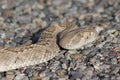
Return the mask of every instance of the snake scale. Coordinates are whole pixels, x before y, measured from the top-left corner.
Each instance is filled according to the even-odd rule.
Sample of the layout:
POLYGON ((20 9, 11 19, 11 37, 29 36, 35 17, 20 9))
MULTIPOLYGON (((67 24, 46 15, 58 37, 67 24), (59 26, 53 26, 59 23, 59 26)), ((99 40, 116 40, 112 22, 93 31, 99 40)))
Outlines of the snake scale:
POLYGON ((69 24, 66 26, 62 26, 55 24, 53 24, 41 33, 40 39, 38 43, 29 45, 27 46, 23 46, 12 48, 7 48, 1 47, 0 50, 0 72, 6 71, 23 67, 38 64, 44 62, 45 62, 51 59, 59 54, 60 48, 58 47, 60 46, 65 49, 78 49, 87 44, 91 42, 92 42, 97 39, 97 33, 95 29, 93 28, 85 28, 83 29, 79 27, 74 25, 74 26, 69 24), (59 46, 58 45, 59 42, 59 46))

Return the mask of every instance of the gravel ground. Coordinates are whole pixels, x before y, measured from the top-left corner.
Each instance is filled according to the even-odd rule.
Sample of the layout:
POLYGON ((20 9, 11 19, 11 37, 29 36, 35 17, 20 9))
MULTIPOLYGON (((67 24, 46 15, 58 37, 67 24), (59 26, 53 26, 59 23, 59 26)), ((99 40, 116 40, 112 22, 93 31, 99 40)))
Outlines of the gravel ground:
POLYGON ((106 25, 106 29, 102 31, 100 35, 102 39, 100 39, 94 43, 95 44, 90 47, 79 51, 77 52, 81 54, 74 53, 76 54, 71 54, 69 58, 68 56, 69 52, 64 53, 45 63, 42 63, 35 66, 20 68, 20 69, 4 72, 0 74, 0 80, 120 80, 120 0, 0 0, 0 46, 9 47, 14 47, 22 45, 26 45, 29 44, 31 35, 41 28, 48 26, 53 22, 58 22, 56 21, 62 22, 68 17, 75 19, 80 26, 87 25, 95 24, 99 23, 99 25, 105 22, 109 23, 107 24, 106 25))

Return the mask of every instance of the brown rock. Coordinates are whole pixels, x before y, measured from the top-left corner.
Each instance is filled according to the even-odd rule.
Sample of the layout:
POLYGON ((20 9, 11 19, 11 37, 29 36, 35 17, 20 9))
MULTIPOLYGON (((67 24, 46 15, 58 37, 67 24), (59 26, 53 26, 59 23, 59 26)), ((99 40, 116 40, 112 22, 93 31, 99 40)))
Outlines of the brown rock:
POLYGON ((61 77, 65 77, 66 75, 66 71, 64 70, 58 70, 57 69, 56 74, 61 77))
POLYGON ((15 76, 13 72, 12 71, 8 71, 6 74, 6 76, 7 80, 13 80, 14 76, 15 76))
POLYGON ((71 58, 76 60, 82 58, 83 54, 71 54, 70 58, 71 56, 71 58))

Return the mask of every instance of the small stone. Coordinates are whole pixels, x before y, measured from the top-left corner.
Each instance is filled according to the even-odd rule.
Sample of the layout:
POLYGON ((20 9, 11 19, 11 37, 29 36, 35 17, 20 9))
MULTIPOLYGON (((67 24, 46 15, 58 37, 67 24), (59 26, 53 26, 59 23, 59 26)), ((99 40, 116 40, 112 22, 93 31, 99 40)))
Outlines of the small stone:
POLYGON ((9 18, 13 18, 13 14, 12 11, 3 11, 2 14, 4 17, 9 18))
POLYGON ((110 34, 111 34, 117 31, 116 29, 111 29, 106 32, 110 34))
POLYGON ((120 80, 120 76, 119 75, 116 79, 116 80, 120 80))
POLYGON ((115 47, 114 50, 116 51, 120 51, 120 47, 118 46, 119 47, 115 47))
POLYGON ((32 21, 42 28, 46 27, 47 25, 47 23, 46 22, 41 20, 42 19, 36 18, 32 21))
POLYGON ((102 65, 101 66, 101 70, 109 71, 108 70, 110 69, 110 65, 104 64, 102 65))
POLYGON ((12 71, 8 71, 6 74, 6 76, 7 80, 13 80, 15 75, 14 74, 12 71))
POLYGON ((71 54, 70 58, 71 56, 71 58, 76 60, 82 58, 83 56, 83 54, 71 54))
POLYGON ((31 9, 32 10, 30 6, 31 5, 25 5, 23 9, 23 13, 31 13, 31 9))
POLYGON ((36 70, 33 74, 33 76, 31 76, 31 79, 33 80, 37 80, 38 78, 38 80, 42 78, 39 76, 39 72, 37 71, 36 70))
POLYGON ((113 38, 112 42, 115 43, 119 42, 118 41, 118 38, 113 38))
POLYGON ((61 66, 59 64, 61 63, 58 61, 56 61, 51 65, 49 67, 53 72, 59 68, 61 66))
POLYGON ((5 37, 6 39, 6 33, 5 33, 1 31, 0 34, 0 38, 4 39, 5 37))
POLYGON ((4 45, 4 41, 0 39, 0 46, 3 46, 4 45))
POLYGON ((30 79, 32 80, 41 80, 41 77, 39 76, 35 76, 30 79))
POLYGON ((99 7, 97 10, 97 12, 102 13, 100 12, 104 12, 104 8, 103 7, 99 7))
POLYGON ((0 80, 7 80, 7 78, 6 77, 2 77, 0 80))
POLYGON ((92 57, 94 58, 90 58, 90 62, 93 64, 96 62, 96 58, 92 57))
POLYGON ((45 13, 41 12, 39 15, 40 18, 42 18, 46 17, 45 13))
POLYGON ((110 51, 109 54, 109 56, 113 56, 111 57, 116 56, 117 56, 118 52, 112 51, 110 51))
POLYGON ((77 70, 71 70, 70 73, 69 79, 72 80, 76 80, 76 78, 80 78, 82 75, 82 73, 80 69, 75 69, 77 70))
POLYGON ((16 70, 14 71, 15 75, 19 75, 21 72, 18 70, 16 70))
POLYGON ((45 76, 41 78, 43 79, 41 80, 51 80, 49 79, 55 75, 55 73, 53 72, 45 72, 45 76))
POLYGON ((119 72, 120 68, 118 67, 114 67, 116 68, 113 68, 111 73, 114 74, 120 73, 119 72))
POLYGON ((33 75, 34 69, 32 68, 28 68, 23 72, 26 74, 30 77, 33 75))
POLYGON ((115 57, 111 59, 111 63, 113 64, 117 64, 118 62, 117 63, 117 58, 115 57))
POLYGON ((91 79, 91 78, 93 75, 94 69, 91 67, 88 68, 84 71, 84 75, 86 76, 83 76, 87 78, 85 79, 89 79, 87 80, 91 79))
POLYGON ((14 79, 15 80, 29 80, 27 76, 24 75, 26 74, 21 74, 17 75, 14 79))
POLYGON ((67 76, 63 78, 59 78, 59 80, 68 80, 68 77, 67 76))
POLYGON ((102 67, 98 65, 94 65, 95 70, 100 70, 101 68, 102 67))
POLYGON ((68 67, 69 66, 65 63, 63 63, 62 66, 62 68, 67 69, 68 67))
POLYGON ((61 77, 65 77, 66 75, 66 71, 64 70, 58 70, 57 69, 56 74, 61 77))

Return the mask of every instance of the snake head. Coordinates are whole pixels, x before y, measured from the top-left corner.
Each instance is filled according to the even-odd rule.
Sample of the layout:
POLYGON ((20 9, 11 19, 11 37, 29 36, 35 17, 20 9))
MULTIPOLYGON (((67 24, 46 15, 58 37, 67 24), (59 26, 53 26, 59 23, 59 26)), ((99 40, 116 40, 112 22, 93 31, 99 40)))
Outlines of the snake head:
POLYGON ((89 27, 91 28, 86 27, 88 28, 79 28, 79 27, 75 29, 68 32, 64 34, 63 32, 62 35, 64 35, 60 38, 59 43, 59 44, 62 48, 70 50, 73 49, 79 49, 84 46, 94 41, 98 38, 98 35, 96 29, 89 27))

